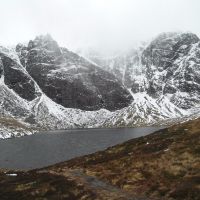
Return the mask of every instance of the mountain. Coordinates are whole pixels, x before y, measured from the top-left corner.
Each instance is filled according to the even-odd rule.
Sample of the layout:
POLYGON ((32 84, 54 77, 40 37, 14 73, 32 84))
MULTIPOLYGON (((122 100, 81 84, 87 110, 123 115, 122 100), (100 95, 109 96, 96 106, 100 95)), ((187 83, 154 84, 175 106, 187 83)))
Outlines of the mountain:
POLYGON ((27 48, 19 45, 16 48, 24 67, 30 75, 36 82, 44 93, 55 102, 67 108, 76 108, 84 110, 98 110, 102 108, 113 111, 114 110, 120 109, 129 105, 132 99, 132 97, 128 91, 117 80, 112 74, 96 66, 74 53, 69 51, 65 48, 60 48, 56 42, 49 35, 37 37, 35 40, 29 42, 27 48))
POLYGON ((103 57, 97 52, 88 52, 84 55, 92 61, 96 63, 115 75, 122 84, 129 90, 133 97, 134 101, 130 106, 115 113, 112 118, 108 120, 107 124, 112 126, 120 124, 123 125, 131 125, 141 123, 152 122, 154 123, 158 120, 163 120, 173 118, 179 118, 184 116, 193 114, 195 112, 199 112, 200 98, 200 40, 194 33, 171 33, 163 33, 159 35, 147 44, 143 43, 136 48, 124 53, 124 54, 111 57, 103 57))
MULTIPOLYGON (((4 120, 16 120, 30 130, 41 130, 73 128, 139 126, 158 124, 170 124, 177 121, 186 120, 199 116, 200 106, 200 40, 194 33, 162 33, 148 43, 142 43, 136 48, 113 57, 104 57, 95 52, 90 52, 84 55, 87 59, 59 45, 50 35, 39 36, 34 39, 29 41, 27 45, 19 44, 14 48, 10 48, 0 47, 0 117, 4 120)), ((19 133, 15 135, 24 135, 24 133, 19 133)), ((13 134, 4 134, 4 137, 13 134)))
POLYGON ((0 194, 2 200, 11 199, 21 200, 26 199, 86 199, 91 200, 95 199, 124 200, 148 200, 152 199, 157 200, 196 200, 200 199, 200 173, 199 169, 200 165, 200 119, 196 119, 185 123, 181 123, 158 131, 147 136, 142 137, 130 140, 126 142, 109 148, 105 150, 77 158, 48 167, 29 171, 16 171, 0 170, 0 194))
POLYGON ((0 97, 1 101, 0 110, 0 115, 3 119, 14 118, 26 123, 28 127, 46 129, 53 129, 96 126, 102 123, 103 119, 108 117, 112 111, 126 107, 131 103, 132 97, 127 89, 110 73, 100 68, 74 53, 69 51, 65 48, 59 47, 57 43, 49 35, 37 37, 29 42, 27 46, 18 43, 15 49, 9 49, 4 47, 0 47, 0 97))

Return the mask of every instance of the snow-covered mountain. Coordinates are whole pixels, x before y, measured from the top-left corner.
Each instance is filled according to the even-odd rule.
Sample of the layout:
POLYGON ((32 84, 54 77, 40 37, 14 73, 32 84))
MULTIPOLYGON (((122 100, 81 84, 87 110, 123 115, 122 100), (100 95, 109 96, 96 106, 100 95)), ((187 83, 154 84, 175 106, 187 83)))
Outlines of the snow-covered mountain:
POLYGON ((71 52, 64 48, 60 48, 56 42, 48 35, 37 37, 26 46, 20 44, 16 46, 16 49, 11 49, 0 47, 0 97, 1 101, 0 108, 0 116, 4 119, 18 119, 23 122, 28 123, 28 126, 37 127, 44 129, 56 129, 82 127, 90 127, 99 126, 110 115, 111 111, 123 108, 129 105, 132 101, 132 97, 128 90, 117 80, 115 76, 108 72, 89 62, 76 54, 71 52))
MULTIPOLYGON (((85 54, 86 59, 58 45, 49 35, 37 37, 26 45, 19 44, 14 48, 10 48, 0 47, 0 123, 7 121, 15 122, 19 123, 22 131, 16 132, 16 135, 24 135, 26 129, 28 134, 32 133, 36 130, 45 129, 57 129, 86 127, 138 126, 168 121, 174 119, 189 118, 193 115, 198 115, 200 103, 200 41, 198 37, 191 33, 164 33, 157 37, 148 44, 140 46, 132 50, 127 53, 110 58, 101 57, 96 53, 85 54)), ((6 134, 1 134, 3 138, 14 136, 7 131, 6 134)), ((5 125, 0 127, 0 133, 5 131, 5 125)))
POLYGON ((194 33, 163 33, 153 39, 150 43, 146 44, 144 43, 136 48, 123 54, 108 58, 102 56, 96 52, 88 52, 84 55, 89 59, 96 63, 115 75, 130 92, 134 99, 132 104, 126 108, 116 112, 112 117, 107 120, 106 124, 117 125, 129 125, 138 124, 155 123, 160 120, 173 119, 191 115, 198 112, 200 105, 200 40, 194 33))

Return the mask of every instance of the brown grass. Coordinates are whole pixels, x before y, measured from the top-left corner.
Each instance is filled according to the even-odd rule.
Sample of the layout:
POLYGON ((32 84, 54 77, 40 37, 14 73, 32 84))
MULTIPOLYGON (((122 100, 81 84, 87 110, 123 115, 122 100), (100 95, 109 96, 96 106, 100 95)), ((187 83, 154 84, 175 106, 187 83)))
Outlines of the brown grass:
POLYGON ((135 199, 132 197, 142 197, 145 199, 196 200, 200 200, 200 119, 196 119, 182 124, 175 125, 169 128, 161 130, 147 136, 134 139, 99 152, 54 165, 44 169, 35 170, 28 172, 24 175, 17 177, 12 177, 1 176, 2 180, 0 183, 0 194, 7 194, 15 196, 19 195, 21 199, 29 199, 33 198, 38 199, 65 199, 62 195, 68 195, 72 199, 84 199, 83 197, 88 195, 88 199, 135 199), (89 181, 84 181, 84 176, 100 180, 108 185, 108 189, 93 188, 89 181), (73 173, 77 171, 83 173, 83 178, 77 178, 73 173), (132 198, 125 197, 118 194, 126 194, 131 196, 132 198), (82 188, 77 186, 81 180, 82 188), (112 190, 111 186, 117 188, 112 190), (44 170, 47 172, 45 175, 44 170), (33 194, 36 196, 31 196, 33 194))

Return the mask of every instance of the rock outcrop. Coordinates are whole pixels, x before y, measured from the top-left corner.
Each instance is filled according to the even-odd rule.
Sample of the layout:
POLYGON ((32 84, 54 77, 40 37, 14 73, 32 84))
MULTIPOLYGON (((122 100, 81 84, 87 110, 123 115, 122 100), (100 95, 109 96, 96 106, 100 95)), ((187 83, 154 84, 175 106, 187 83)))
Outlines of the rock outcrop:
POLYGON ((30 74, 47 96, 57 103, 67 108, 78 108, 84 110, 97 110, 104 108, 113 111, 127 106, 132 102, 132 97, 125 87, 110 73, 98 67, 74 53, 69 51, 65 48, 60 48, 56 42, 48 35, 38 37, 34 40, 30 41, 26 49, 26 53, 21 52, 17 49, 21 56, 22 54, 26 55, 20 60, 26 60, 24 66, 29 74, 30 74))

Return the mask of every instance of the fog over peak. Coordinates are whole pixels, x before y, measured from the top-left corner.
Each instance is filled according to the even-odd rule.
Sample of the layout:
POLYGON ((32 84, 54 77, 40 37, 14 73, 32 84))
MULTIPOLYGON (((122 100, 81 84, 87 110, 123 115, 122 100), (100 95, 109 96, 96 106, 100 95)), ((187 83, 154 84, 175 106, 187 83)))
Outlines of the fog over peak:
POLYGON ((148 40, 163 32, 178 31, 190 31, 200 36, 200 26, 199 22, 200 16, 200 0, 111 0, 25 0, 0 0, 1 11, 0 16, 1 31, 0 38, 0 44, 5 45, 11 45, 30 40, 35 38, 35 36, 48 33, 61 45, 73 50, 89 48, 95 48, 104 51, 110 51, 130 47, 140 41, 148 40))

